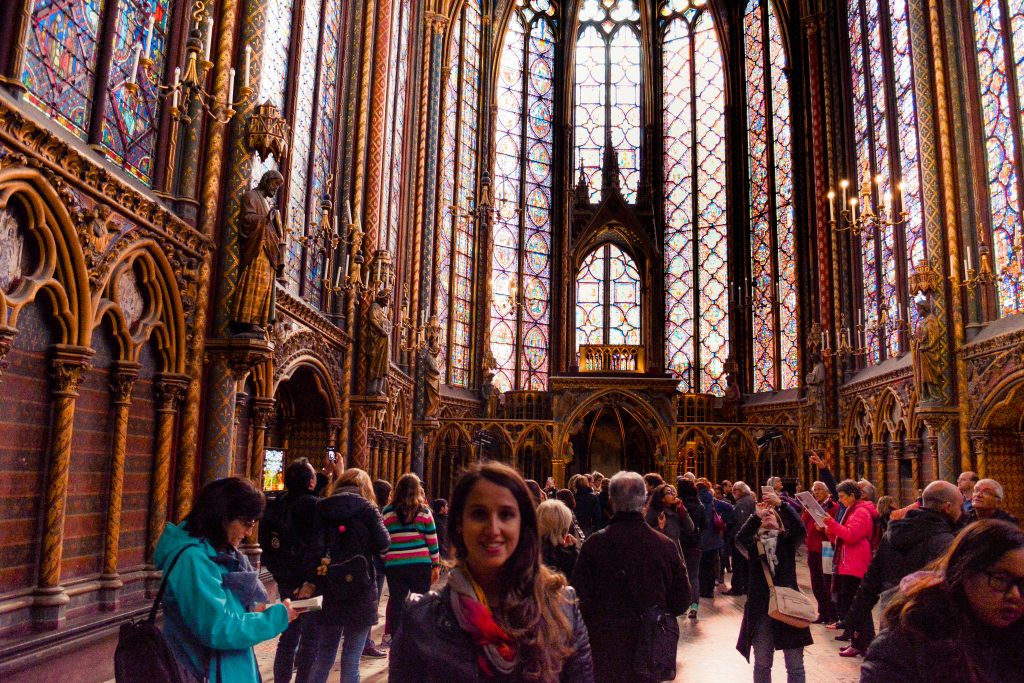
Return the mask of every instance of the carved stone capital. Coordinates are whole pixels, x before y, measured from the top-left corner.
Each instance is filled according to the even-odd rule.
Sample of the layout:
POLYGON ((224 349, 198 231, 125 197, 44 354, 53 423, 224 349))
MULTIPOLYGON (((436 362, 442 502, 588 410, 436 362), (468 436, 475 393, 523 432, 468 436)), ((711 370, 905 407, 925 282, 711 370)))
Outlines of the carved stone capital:
POLYGON ((236 380, 241 380, 254 367, 273 357, 274 344, 266 339, 254 339, 236 337, 228 339, 220 339, 208 340, 206 344, 206 353, 208 360, 226 364, 236 380))
POLYGON ((929 436, 936 436, 946 429, 948 425, 957 420, 958 414, 956 407, 932 406, 923 403, 917 408, 917 413, 925 422, 929 429, 929 436))
POLYGON ((112 370, 110 381, 110 388, 113 401, 116 405, 128 405, 131 401, 131 394, 135 383, 138 377, 140 367, 138 363, 120 363, 112 370))
POLYGON ((157 378, 156 388, 158 407, 158 411, 163 412, 175 412, 179 403, 185 399, 189 381, 187 376, 181 375, 163 375, 157 378))
POLYGON ((274 418, 276 414, 276 401, 273 399, 258 397, 252 400, 251 415, 251 423, 254 429, 265 429, 274 418))
POLYGON ((428 11, 424 13, 424 20, 427 27, 436 33, 443 33, 447 27, 449 22, 447 16, 439 13, 428 11))
POLYGON ((57 345, 51 362, 50 375, 53 385, 54 395, 60 397, 69 397, 73 398, 78 396, 78 389, 84 379, 85 371, 91 367, 90 359, 94 352, 88 348, 63 345, 57 345))

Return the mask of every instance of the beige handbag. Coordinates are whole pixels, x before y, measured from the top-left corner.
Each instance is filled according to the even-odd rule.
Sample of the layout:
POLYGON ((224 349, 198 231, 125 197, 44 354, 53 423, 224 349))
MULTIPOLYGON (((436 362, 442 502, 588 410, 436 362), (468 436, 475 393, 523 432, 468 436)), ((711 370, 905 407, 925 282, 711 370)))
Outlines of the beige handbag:
POLYGON ((768 616, 774 619, 796 628, 807 628, 817 617, 817 607, 812 599, 797 589, 774 585, 762 543, 758 540, 757 545, 765 578, 769 589, 768 616))

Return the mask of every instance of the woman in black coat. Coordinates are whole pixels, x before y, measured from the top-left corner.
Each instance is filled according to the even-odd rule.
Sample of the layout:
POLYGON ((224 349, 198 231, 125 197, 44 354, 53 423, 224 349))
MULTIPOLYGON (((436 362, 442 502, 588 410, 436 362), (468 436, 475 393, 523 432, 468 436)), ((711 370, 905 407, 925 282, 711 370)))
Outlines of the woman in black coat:
POLYGON ((775 650, 783 650, 787 672, 787 680, 791 683, 802 683, 805 679, 803 660, 803 648, 813 643, 809 628, 796 628, 768 617, 768 610, 770 593, 764 570, 766 562, 771 569, 773 584, 797 589, 796 564, 796 550, 805 533, 805 527, 795 511, 775 494, 767 494, 737 535, 736 542, 746 548, 750 562, 750 576, 748 597, 745 607, 737 648, 749 661, 751 648, 754 652, 754 683, 771 683, 771 668, 775 650), (759 540, 765 551, 763 560, 758 545, 759 540))
POLYGON ((653 528, 665 535, 673 541, 682 556, 681 539, 684 535, 688 536, 694 533, 695 526, 686 508, 677 496, 676 488, 669 484, 662 484, 654 489, 651 494, 650 505, 644 520, 653 528))
POLYGON ((684 530, 680 535, 680 542, 688 576, 690 580, 690 607, 688 613, 689 618, 696 620, 700 597, 699 584, 700 563, 703 552, 701 542, 701 537, 706 525, 706 519, 704 507, 699 498, 695 483, 687 478, 680 477, 676 480, 678 495, 693 525, 693 529, 688 532, 684 530))
POLYGON ((373 558, 389 548, 390 538, 377 507, 372 481, 365 471, 351 467, 340 476, 332 495, 317 502, 317 511, 324 537, 324 558, 321 562, 326 568, 325 574, 319 570, 315 579, 318 587, 324 594, 319 647, 308 680, 312 683, 325 683, 333 666, 342 637, 341 679, 347 683, 358 683, 360 659, 371 628, 378 620, 378 596, 373 558))
POLYGON ((457 561, 442 591, 410 596, 391 650, 389 680, 393 683, 431 683, 534 680, 547 682, 590 683, 594 681, 590 644, 574 591, 567 586, 564 577, 542 565, 537 520, 531 495, 522 477, 514 469, 498 463, 476 465, 458 479, 450 503, 451 540, 457 561))

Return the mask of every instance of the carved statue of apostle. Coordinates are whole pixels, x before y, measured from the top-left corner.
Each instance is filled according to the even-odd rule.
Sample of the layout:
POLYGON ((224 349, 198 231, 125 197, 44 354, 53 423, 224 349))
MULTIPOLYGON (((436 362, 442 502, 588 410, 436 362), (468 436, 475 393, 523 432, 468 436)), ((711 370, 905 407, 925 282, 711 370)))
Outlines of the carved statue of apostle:
POLYGON ((811 427, 821 427, 824 423, 824 411, 825 367, 820 355, 816 352, 812 352, 810 359, 813 369, 805 376, 807 406, 808 410, 808 422, 811 427))
POLYGON ((915 306, 921 318, 915 329, 911 341, 912 358, 914 371, 915 387, 922 402, 933 402, 941 400, 940 386, 941 382, 941 363, 940 352, 941 330, 939 322, 932 309, 929 300, 922 296, 915 299, 915 306))
POLYGON ((421 350, 425 376, 425 418, 437 418, 440 413, 441 401, 440 389, 441 385, 441 364, 439 360, 439 355, 441 350, 438 337, 439 333, 439 327, 436 322, 436 318, 432 318, 427 328, 427 346, 421 350))
POLYGON ((256 187, 248 190, 242 195, 238 231, 240 258, 239 265, 240 273, 231 310, 231 324, 233 332, 248 335, 262 336, 267 325, 275 320, 274 282, 278 269, 282 266, 285 237, 281 213, 277 206, 276 196, 285 179, 278 171, 271 170, 265 173, 256 187))
POLYGON ((378 292, 369 312, 368 321, 367 351, 369 356, 367 390, 367 396, 381 396, 385 394, 385 383, 390 367, 390 343, 393 324, 388 313, 388 293, 382 290, 378 292))

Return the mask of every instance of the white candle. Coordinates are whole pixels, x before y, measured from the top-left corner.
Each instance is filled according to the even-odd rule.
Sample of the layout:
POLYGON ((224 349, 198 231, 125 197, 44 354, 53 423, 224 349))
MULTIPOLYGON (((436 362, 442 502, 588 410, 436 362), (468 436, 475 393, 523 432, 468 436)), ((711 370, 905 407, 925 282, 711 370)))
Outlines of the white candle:
POLYGON ((346 198, 344 206, 344 219, 346 226, 352 225, 352 216, 350 202, 346 198))
POLYGON ((858 201, 856 198, 851 198, 849 202, 851 209, 851 221, 856 224, 857 218, 857 209, 856 209, 858 201))
POLYGON ((842 205, 846 206, 846 190, 849 184, 848 180, 844 179, 840 181, 842 205))
POLYGON ((208 17, 206 24, 207 28, 206 36, 206 40, 204 48, 204 60, 209 62, 210 60, 212 46, 213 28, 213 21, 212 17, 208 17))
POLYGON ((972 269, 972 264, 971 253, 969 249, 965 251, 966 257, 967 269, 970 270, 972 269))
POLYGON ((340 288, 340 282, 342 275, 342 269, 339 269, 336 274, 336 280, 335 278, 334 288, 336 289, 340 288))
POLYGON ((250 71, 252 50, 251 45, 245 45, 245 56, 243 76, 243 87, 248 87, 250 78, 250 71))
POLYGON ((172 109, 177 109, 179 104, 179 96, 180 92, 176 87, 173 91, 172 104, 172 109))
POLYGON ((231 68, 229 72, 229 77, 228 92, 226 104, 229 108, 233 100, 234 91, 235 75, 235 69, 231 68))
POLYGON ((827 196, 829 203, 829 217, 830 221, 835 221, 834 210, 834 203, 835 195, 834 191, 829 191, 827 196))
POLYGON ((147 60, 150 59, 151 55, 152 42, 155 22, 155 15, 151 15, 149 19, 145 44, 145 56, 147 60))
POLYGON ((137 73, 139 66, 141 51, 141 45, 136 45, 133 51, 133 55, 130 68, 129 69, 127 82, 134 85, 137 81, 137 73))
POLYGON ((177 91, 180 81, 180 75, 181 71, 180 67, 175 67, 173 87, 177 91))

